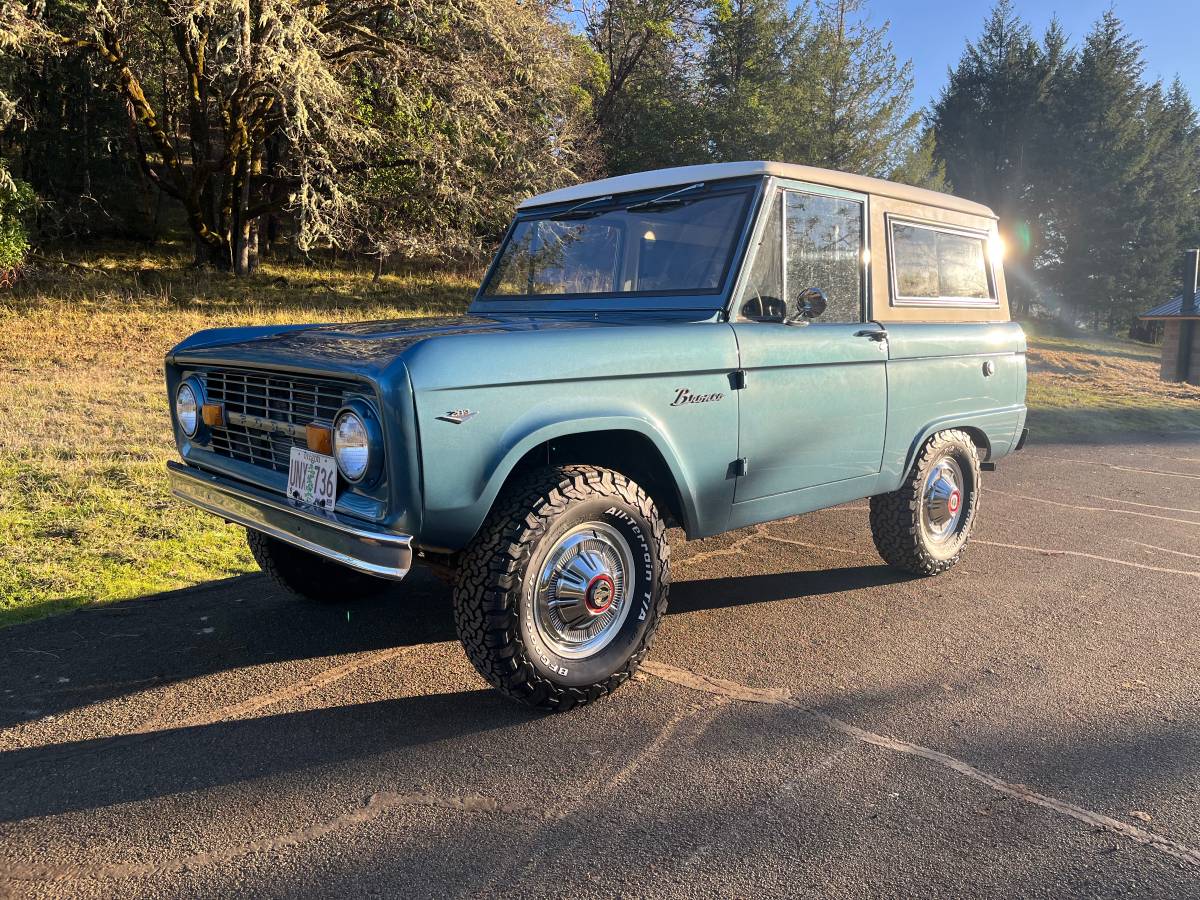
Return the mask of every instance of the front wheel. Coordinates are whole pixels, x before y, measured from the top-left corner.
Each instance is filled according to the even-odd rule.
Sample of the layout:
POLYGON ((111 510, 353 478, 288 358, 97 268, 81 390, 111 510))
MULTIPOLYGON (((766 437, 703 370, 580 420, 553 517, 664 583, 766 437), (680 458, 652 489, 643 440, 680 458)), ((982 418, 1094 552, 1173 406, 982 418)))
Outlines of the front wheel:
POLYGON ((616 471, 588 466, 563 466, 534 471, 507 488, 481 530, 461 558, 453 599, 458 635, 471 662, 491 684, 510 697, 540 709, 564 710, 605 696, 630 677, 648 651, 667 602, 669 572, 666 530, 652 500, 636 483, 616 471))
POLYGON ((957 563, 970 536, 978 506, 980 490, 980 466, 977 448, 969 436, 961 430, 947 430, 933 435, 922 447, 909 477, 899 490, 870 498, 870 520, 873 539, 880 555, 890 566, 918 575, 940 574, 957 563))

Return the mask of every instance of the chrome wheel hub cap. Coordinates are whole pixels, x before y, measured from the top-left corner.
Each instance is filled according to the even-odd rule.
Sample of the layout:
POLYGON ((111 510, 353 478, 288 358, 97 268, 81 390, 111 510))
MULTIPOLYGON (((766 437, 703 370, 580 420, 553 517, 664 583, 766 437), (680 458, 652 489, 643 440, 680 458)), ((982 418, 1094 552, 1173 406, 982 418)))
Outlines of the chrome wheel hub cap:
POLYGON ((630 580, 634 571, 632 553, 626 540, 615 528, 604 523, 592 522, 575 527, 558 539, 547 555, 535 586, 533 623, 538 635, 548 648, 561 657, 581 659, 594 655, 611 642, 627 618, 631 604, 629 600, 630 580))
POLYGON ((936 463, 925 480, 922 507, 922 524, 927 534, 935 540, 946 540, 954 536, 962 519, 964 503, 962 473, 957 461, 948 457, 936 463))

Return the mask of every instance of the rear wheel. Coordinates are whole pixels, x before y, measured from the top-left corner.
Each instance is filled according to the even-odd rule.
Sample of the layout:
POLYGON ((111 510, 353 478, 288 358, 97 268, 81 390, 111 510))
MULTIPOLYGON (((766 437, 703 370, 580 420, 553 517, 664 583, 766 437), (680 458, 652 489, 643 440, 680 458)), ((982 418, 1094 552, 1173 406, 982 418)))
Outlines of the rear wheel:
POLYGON ((252 529, 247 529, 247 541, 252 554, 262 570, 281 588, 292 595, 321 602, 334 603, 351 602, 379 594, 391 587, 392 582, 356 571, 329 561, 252 529))
POLYGON ((961 430, 947 430, 934 435, 922 447, 908 479, 899 490, 870 498, 871 535, 882 558, 893 567, 919 575, 940 574, 957 563, 970 536, 979 501, 980 468, 977 448, 969 436, 961 430))
POLYGON ((659 621, 666 609, 669 580, 667 532, 652 500, 635 482, 612 470, 583 466, 566 466, 539 470, 521 479, 505 491, 477 537, 462 555, 454 596, 455 618, 460 640, 475 667, 495 688, 527 705, 560 711, 603 697, 629 678, 647 653, 659 621))

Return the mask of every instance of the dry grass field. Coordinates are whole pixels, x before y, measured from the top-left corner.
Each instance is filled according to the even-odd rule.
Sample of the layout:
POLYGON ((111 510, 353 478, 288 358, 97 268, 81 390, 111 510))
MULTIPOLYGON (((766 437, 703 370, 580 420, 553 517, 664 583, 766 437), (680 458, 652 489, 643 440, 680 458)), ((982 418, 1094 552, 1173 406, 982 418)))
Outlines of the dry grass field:
POLYGON ((1031 409, 1030 424, 1042 434, 1069 440, 1111 439, 1115 433, 1148 432, 1173 435, 1194 432, 1200 437, 1200 388, 1185 384, 1167 384, 1159 380, 1160 348, 1132 341, 1076 334, 1062 334, 1027 326, 1029 383, 1027 400, 1031 409))
MULTIPOLYGON (((252 323, 355 320, 435 315, 462 311, 475 285, 469 275, 385 276, 375 283, 367 270, 272 263, 244 282, 189 269, 183 253, 118 249, 75 255, 62 264, 47 264, 0 297, 0 418, 6 425, 0 432, 0 625, 78 606, 151 594, 249 570, 252 564, 239 532, 168 497, 163 464, 174 455, 161 376, 163 355, 175 342, 203 327, 252 323)), ((1080 438, 1121 430, 1200 431, 1200 390, 1157 382, 1157 349, 1128 342, 1072 337, 1033 336, 1030 357, 1031 426, 1040 432, 1080 438)))
POLYGON ((418 277, 384 276, 376 284, 368 271, 271 264, 244 282, 187 268, 184 255, 119 251, 71 257, 70 265, 48 265, 0 296, 0 354, 5 372, 0 380, 0 438, 0 625, 88 603, 135 597, 246 571, 253 565, 238 532, 168 496, 163 465, 173 454, 162 372, 165 351, 196 329, 224 325, 423 316, 462 311, 474 287, 470 278, 454 276, 418 277))

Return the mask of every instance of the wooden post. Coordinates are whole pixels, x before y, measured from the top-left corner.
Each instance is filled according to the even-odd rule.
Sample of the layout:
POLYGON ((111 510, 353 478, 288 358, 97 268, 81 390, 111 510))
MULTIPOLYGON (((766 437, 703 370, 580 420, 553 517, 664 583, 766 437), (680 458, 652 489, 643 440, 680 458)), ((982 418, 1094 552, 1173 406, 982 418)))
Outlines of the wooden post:
MULTIPOLYGON (((1194 362, 1199 362, 1195 349, 1196 322, 1185 317, 1180 323, 1178 353, 1177 380, 1195 383, 1200 380, 1200 372, 1194 362)), ((1197 293, 1200 288, 1200 250, 1193 249, 1185 252, 1182 274, 1182 296, 1180 314, 1184 317, 1197 315, 1197 293)))

